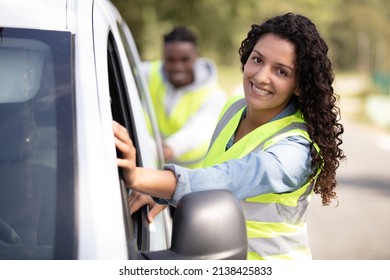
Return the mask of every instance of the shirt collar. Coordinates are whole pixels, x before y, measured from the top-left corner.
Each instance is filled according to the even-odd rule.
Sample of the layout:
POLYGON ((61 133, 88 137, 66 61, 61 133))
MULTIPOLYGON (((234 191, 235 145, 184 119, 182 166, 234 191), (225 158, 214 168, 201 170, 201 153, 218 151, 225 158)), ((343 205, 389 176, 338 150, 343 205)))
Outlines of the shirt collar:
POLYGON ((297 110, 297 103, 293 97, 288 104, 283 110, 283 111, 278 114, 272 119, 270 120, 272 121, 280 119, 294 114, 297 110))
MULTIPOLYGON (((292 98, 286 107, 278 114, 273 118, 269 121, 274 121, 294 114, 297 110, 298 106, 296 101, 295 98, 292 98)), ((247 109, 245 106, 241 119, 246 117, 247 109)))

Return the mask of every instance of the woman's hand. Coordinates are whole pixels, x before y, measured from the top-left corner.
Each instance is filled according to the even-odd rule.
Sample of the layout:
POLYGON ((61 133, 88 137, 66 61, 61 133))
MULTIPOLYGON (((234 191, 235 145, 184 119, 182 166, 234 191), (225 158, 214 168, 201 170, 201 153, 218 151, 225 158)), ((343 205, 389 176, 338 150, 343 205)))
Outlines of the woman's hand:
POLYGON ((171 199, 176 188, 177 180, 175 174, 169 170, 161 170, 149 169, 142 167, 136 167, 136 150, 130 138, 126 128, 113 120, 113 130, 115 138, 115 143, 116 147, 122 154, 122 158, 117 158, 117 163, 118 167, 122 168, 124 179, 129 188, 149 195, 166 199, 171 199))
POLYGON ((132 214, 138 210, 140 208, 146 204, 149 208, 149 212, 147 216, 148 223, 152 223, 154 219, 159 213, 165 209, 166 205, 161 205, 155 202, 151 196, 147 195, 137 192, 133 191, 128 197, 128 202, 130 214, 132 214))
POLYGON ((127 185, 131 187, 135 184, 136 178, 136 150, 130 138, 126 128, 121 125, 114 120, 112 125, 115 138, 115 143, 116 147, 122 154, 122 158, 117 158, 117 165, 122 168, 123 172, 124 179, 127 185))

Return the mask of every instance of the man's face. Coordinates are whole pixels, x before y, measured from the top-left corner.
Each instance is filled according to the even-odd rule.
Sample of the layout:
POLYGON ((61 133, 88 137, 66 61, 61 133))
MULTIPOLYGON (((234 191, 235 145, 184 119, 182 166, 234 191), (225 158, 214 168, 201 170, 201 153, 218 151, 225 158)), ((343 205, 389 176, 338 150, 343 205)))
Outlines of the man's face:
POLYGON ((164 49, 164 67, 167 74, 169 80, 175 88, 182 87, 188 85, 192 83, 194 78, 194 71, 193 69, 195 61, 197 57, 197 52, 196 48, 192 43, 188 42, 171 42, 165 44, 164 49))

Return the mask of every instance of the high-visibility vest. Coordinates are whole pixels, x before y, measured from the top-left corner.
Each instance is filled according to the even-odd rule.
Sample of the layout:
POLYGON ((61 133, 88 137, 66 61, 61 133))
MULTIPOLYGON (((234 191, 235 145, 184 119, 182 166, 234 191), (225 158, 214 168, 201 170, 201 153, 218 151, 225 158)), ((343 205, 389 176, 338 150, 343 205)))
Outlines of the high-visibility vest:
MULTIPOLYGON (((168 115, 165 109, 164 102, 167 90, 166 86, 164 83, 161 70, 162 68, 162 61, 154 61, 152 64, 148 84, 151 97, 154 107, 160 132, 163 138, 166 138, 180 130, 186 123, 192 115, 196 113, 211 94, 220 89, 216 83, 211 83, 199 89, 188 92, 182 96, 175 106, 170 114, 168 115)), ((196 147, 180 156, 179 158, 175 159, 173 163, 183 166, 191 168, 201 167, 206 154, 210 138, 196 147)), ((191 142, 191 139, 186 140, 191 142)))
MULTIPOLYGON (((281 194, 271 193, 248 198, 241 202, 245 214, 248 240, 248 259, 311 259, 311 253, 308 241, 305 217, 306 209, 312 194, 316 178, 320 171, 320 167, 313 180, 308 182, 295 191, 281 194)), ((210 148, 204 163, 204 167, 215 165, 229 160, 241 158, 253 151, 264 151, 279 141, 290 136, 301 136, 312 142, 306 130, 306 124, 299 109, 295 114, 264 124, 251 132, 237 142, 225 152, 226 145, 236 130, 241 118, 243 111, 246 106, 246 100, 241 98, 233 103, 222 111, 220 119, 210 144, 210 148)), ((314 144, 315 149, 319 152, 318 146, 314 144)))

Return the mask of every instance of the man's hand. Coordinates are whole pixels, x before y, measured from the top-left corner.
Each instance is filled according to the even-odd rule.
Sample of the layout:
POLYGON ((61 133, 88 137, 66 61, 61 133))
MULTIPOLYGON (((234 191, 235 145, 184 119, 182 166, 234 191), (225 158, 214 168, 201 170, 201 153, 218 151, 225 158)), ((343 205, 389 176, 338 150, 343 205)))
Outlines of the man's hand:
POLYGON ((167 162, 169 162, 173 160, 174 156, 173 151, 171 147, 164 143, 163 144, 163 150, 164 160, 167 162))
POLYGON ((147 195, 137 192, 133 191, 128 197, 128 202, 130 214, 132 214, 138 210, 140 208, 146 204, 149 208, 149 212, 147 216, 148 222, 152 223, 154 219, 161 211, 165 209, 166 205, 161 205, 155 202, 151 196, 147 195))

